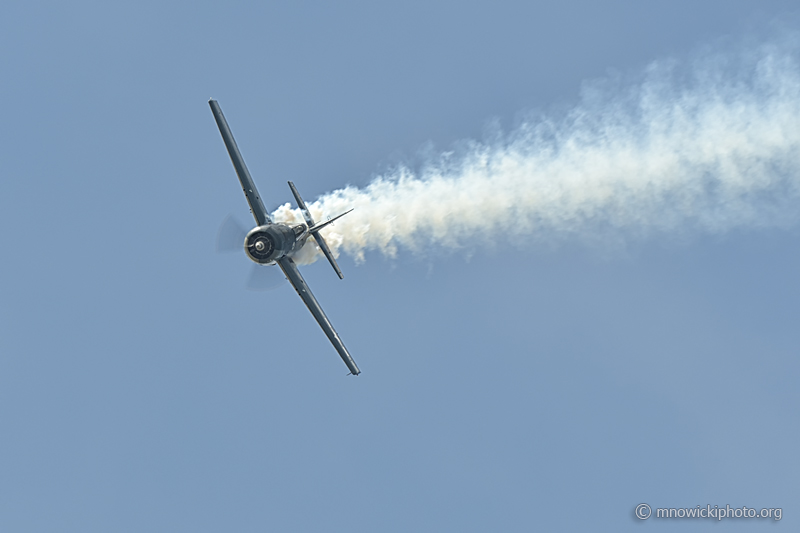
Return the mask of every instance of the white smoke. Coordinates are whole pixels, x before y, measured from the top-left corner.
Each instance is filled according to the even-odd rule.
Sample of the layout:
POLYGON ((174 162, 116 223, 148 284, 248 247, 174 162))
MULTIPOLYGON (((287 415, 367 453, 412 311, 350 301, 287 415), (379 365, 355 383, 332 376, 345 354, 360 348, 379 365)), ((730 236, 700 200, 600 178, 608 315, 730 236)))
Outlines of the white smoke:
MULTIPOLYGON (((580 104, 565 113, 527 118, 512 132, 489 141, 464 141, 458 155, 449 151, 416 171, 403 165, 379 176, 363 189, 348 186, 324 195, 308 206, 317 222, 353 207, 354 211, 322 231, 334 254, 343 251, 362 261, 366 250, 377 250, 392 258, 400 248, 422 253, 431 246, 471 250, 473 246, 494 242, 556 241, 567 238, 604 242, 646 238, 655 234, 720 233, 739 227, 788 226, 797 220, 800 210, 800 55, 795 34, 773 42, 740 47, 737 53, 705 53, 687 65, 674 61, 653 62, 634 82, 609 79, 586 83, 580 104)), ((300 212, 286 204, 272 213, 275 221, 302 222, 300 212)), ((314 245, 308 245, 297 260, 309 263, 321 255, 314 245)))

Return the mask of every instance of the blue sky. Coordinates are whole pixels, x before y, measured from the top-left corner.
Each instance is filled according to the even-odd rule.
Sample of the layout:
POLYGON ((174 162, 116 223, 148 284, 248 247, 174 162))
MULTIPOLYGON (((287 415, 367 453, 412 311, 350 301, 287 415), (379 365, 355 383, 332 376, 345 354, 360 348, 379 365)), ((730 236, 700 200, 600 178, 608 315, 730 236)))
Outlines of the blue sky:
MULTIPOLYGON (((454 251, 399 252, 393 259, 369 249, 362 264, 346 253, 339 258, 344 282, 322 261, 303 268, 304 275, 364 373, 354 379, 289 286, 265 293, 244 290, 250 265, 244 254, 216 255, 213 247, 219 225, 229 213, 250 220, 236 178, 206 102, 218 98, 269 210, 292 199, 286 181, 293 180, 307 201, 347 185, 361 188, 403 162, 411 167, 464 141, 514 130, 528 113, 558 116, 583 102, 592 79, 637 79, 653 61, 690 62, 708 48, 732 54, 800 27, 794 2, 562 2, 539 6, 514 2, 292 3, 10 3, 0 23, 4 127, 0 135, 0 215, 2 262, 0 286, 0 529, 7 531, 617 531, 670 528, 670 522, 632 518, 635 505, 783 507, 782 527, 792 529, 800 493, 798 383, 800 231, 795 223, 732 225, 730 230, 657 232, 606 247, 563 235, 552 241, 502 237, 454 251)), ((726 520, 726 530, 762 528, 751 521, 726 520)), ((800 167, 781 168, 783 175, 796 180, 800 167)), ((708 523, 688 521, 676 527, 702 529, 708 523)))

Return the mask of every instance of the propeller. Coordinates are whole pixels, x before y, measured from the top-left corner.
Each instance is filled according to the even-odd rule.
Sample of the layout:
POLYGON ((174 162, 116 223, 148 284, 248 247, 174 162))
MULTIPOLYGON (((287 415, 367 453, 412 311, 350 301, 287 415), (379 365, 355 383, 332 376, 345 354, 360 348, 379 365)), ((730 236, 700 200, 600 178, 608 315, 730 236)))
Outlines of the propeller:
MULTIPOLYGON (((234 216, 228 215, 221 224, 217 233, 216 248, 217 253, 223 253, 238 252, 244 254, 244 241, 248 231, 234 216)), ((282 272, 277 265, 261 265, 253 263, 248 279, 245 285, 248 290, 255 291, 266 291, 273 290, 281 286, 285 280, 282 272)))
POLYGON ((255 291, 268 291, 273 290, 282 286, 286 280, 280 268, 276 265, 261 265, 253 263, 249 277, 246 286, 248 290, 255 291))
POLYGON ((245 238, 248 232, 234 216, 228 215, 221 224, 218 231, 216 243, 216 252, 223 253, 239 251, 243 251, 245 238))

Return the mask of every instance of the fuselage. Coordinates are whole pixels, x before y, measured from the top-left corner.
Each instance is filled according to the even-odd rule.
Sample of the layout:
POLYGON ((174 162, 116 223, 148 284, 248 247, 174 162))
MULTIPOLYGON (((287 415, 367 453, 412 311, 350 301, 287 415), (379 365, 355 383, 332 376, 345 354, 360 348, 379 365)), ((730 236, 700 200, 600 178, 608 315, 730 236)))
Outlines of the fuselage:
POLYGON ((273 264, 278 260, 289 255, 303 247, 308 237, 308 228, 304 223, 292 226, 281 224, 275 224, 271 223, 256 227, 249 231, 244 242, 244 248, 247 255, 250 259, 259 264, 273 264))

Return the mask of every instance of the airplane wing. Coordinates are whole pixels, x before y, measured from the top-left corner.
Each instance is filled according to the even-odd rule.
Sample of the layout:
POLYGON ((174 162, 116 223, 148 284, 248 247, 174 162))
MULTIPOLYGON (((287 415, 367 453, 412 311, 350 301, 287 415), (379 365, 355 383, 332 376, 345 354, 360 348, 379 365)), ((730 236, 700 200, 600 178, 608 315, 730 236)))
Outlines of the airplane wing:
POLYGON ((236 172, 253 215, 258 225, 261 226, 272 222, 263 204, 256 187, 251 177, 220 107, 216 100, 210 99, 209 104, 236 172))
POLYGON ((307 285, 299 270, 293 260, 287 256, 277 261, 284 273, 312 314, 342 359, 353 375, 357 375, 361 372, 341 340, 319 304, 307 285))

